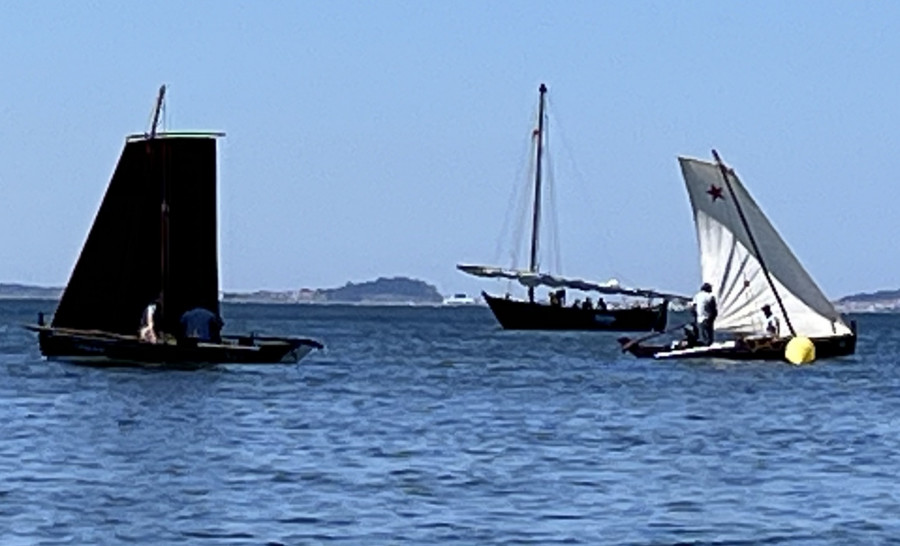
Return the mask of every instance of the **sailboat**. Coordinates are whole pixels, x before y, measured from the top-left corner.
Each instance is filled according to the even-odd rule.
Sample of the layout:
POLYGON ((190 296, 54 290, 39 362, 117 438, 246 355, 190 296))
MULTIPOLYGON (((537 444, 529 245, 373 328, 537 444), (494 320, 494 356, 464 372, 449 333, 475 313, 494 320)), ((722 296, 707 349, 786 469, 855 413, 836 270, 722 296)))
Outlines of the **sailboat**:
POLYGON ((538 255, 541 218, 543 165, 546 137, 545 108, 546 85, 541 84, 539 88, 538 122, 533 134, 535 141, 534 195, 532 209, 529 267, 521 269, 459 263, 456 268, 465 273, 482 278, 501 278, 516 281, 527 288, 528 300, 494 296, 482 291, 482 296, 503 328, 518 330, 595 330, 618 331, 662 331, 666 328, 669 301, 687 301, 684 296, 652 290, 624 287, 616 281, 597 282, 551 274, 539 270, 538 255), (620 296, 646 299, 647 304, 639 303, 626 307, 606 307, 602 297, 598 297, 598 305, 565 305, 565 289, 599 294, 603 296, 620 296), (535 290, 538 286, 553 290, 549 302, 535 301, 535 290))
POLYGON ((636 356, 663 359, 710 357, 741 360, 786 360, 786 346, 795 338, 811 340, 816 359, 854 354, 857 340, 855 321, 847 322, 833 306, 778 233, 746 189, 734 171, 723 163, 717 152, 713 150, 714 162, 684 157, 678 158, 691 203, 699 244, 703 280, 711 285, 719 308, 714 330, 724 339, 707 346, 685 346, 681 343, 652 346, 622 338, 623 348, 636 356), (762 309, 767 306, 778 320, 780 332, 775 336, 766 333, 762 309))
POLYGON ((98 366, 141 366, 194 369, 223 363, 264 364, 297 362, 314 349, 321 349, 323 344, 310 338, 249 335, 226 335, 199 339, 183 336, 181 318, 191 310, 202 309, 218 318, 220 309, 218 279, 217 218, 217 140, 223 133, 157 133, 157 128, 166 90, 160 88, 149 133, 129 136, 86 241, 49 326, 40 314, 38 324, 25 327, 37 332, 41 352, 46 358, 98 366), (138 334, 143 311, 156 301, 156 329, 161 332, 158 342, 143 341, 138 334))

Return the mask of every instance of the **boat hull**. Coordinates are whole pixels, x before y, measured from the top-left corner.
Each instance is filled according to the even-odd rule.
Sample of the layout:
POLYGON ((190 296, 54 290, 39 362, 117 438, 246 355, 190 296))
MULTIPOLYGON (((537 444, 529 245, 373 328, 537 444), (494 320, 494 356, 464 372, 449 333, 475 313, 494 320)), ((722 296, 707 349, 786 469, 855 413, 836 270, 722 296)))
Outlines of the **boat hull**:
POLYGON ((322 349, 322 344, 312 339, 300 338, 248 336, 223 336, 222 343, 148 343, 140 341, 137 337, 90 331, 64 330, 43 327, 28 327, 38 332, 41 353, 48 359, 98 367, 136 367, 182 369, 201 369, 223 364, 263 365, 296 363, 314 349, 322 349))
POLYGON ((496 318, 504 329, 515 330, 574 330, 597 331, 661 331, 665 329, 668 315, 668 303, 664 302, 658 305, 619 309, 586 309, 570 307, 552 306, 548 304, 496 297, 481 293, 496 318))
MULTIPOLYGON (((631 344, 630 338, 622 338, 618 341, 623 345, 623 350, 639 358, 652 358, 660 360, 683 359, 708 359, 786 361, 785 349, 790 338, 734 340, 715 343, 709 346, 701 346, 683 349, 675 349, 668 345, 651 345, 631 344)), ((810 339, 815 345, 816 360, 853 355, 855 351, 857 338, 855 334, 810 339)))

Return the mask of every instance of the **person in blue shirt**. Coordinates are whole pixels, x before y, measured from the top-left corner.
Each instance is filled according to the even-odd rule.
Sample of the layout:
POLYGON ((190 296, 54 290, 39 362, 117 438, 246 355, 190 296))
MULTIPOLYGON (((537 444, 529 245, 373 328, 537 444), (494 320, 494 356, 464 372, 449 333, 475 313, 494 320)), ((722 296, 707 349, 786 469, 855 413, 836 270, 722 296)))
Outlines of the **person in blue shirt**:
POLYGON ((207 309, 198 307, 185 312, 180 319, 181 332, 181 339, 191 342, 221 343, 221 330, 224 324, 223 320, 218 315, 207 309))

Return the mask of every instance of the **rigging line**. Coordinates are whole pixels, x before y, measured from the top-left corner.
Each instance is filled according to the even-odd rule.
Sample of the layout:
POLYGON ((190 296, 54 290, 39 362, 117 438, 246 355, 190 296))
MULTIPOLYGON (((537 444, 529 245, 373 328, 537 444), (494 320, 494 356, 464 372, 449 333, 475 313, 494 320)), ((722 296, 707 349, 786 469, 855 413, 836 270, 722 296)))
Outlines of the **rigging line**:
MULTIPOLYGON (((568 166, 572 169, 577 186, 581 193, 580 200, 586 203, 588 209, 594 214, 599 214, 603 210, 586 182, 586 178, 575 159, 575 154, 566 134, 565 125, 552 101, 548 96, 549 110, 552 114, 554 122, 554 133, 561 142, 565 158, 568 162, 568 166)), ((601 243, 600 250, 608 268, 613 271, 613 260, 609 250, 611 237, 609 222, 596 222, 592 225, 599 228, 601 243)))
POLYGON ((559 272, 563 272, 563 267, 561 255, 560 233, 558 215, 558 203, 552 156, 550 152, 548 142, 545 159, 547 166, 546 172, 547 176, 547 201, 548 215, 547 230, 550 240, 553 253, 551 257, 554 262, 550 266, 556 268, 555 270, 559 272))
POLYGON ((505 256, 520 239, 520 234, 508 238, 518 225, 513 223, 513 218, 520 222, 523 214, 520 203, 528 193, 522 190, 528 185, 523 182, 524 178, 523 173, 529 166, 528 157, 533 154, 533 141, 527 135, 521 148, 522 153, 517 163, 517 168, 505 209, 505 213, 501 231, 496 242, 494 254, 494 263, 505 263, 505 256))
MULTIPOLYGON (((517 223, 511 246, 512 252, 511 258, 512 262, 511 267, 514 268, 518 267, 520 251, 528 252, 529 240, 524 236, 527 228, 529 217, 529 211, 531 203, 531 193, 533 190, 533 183, 526 183, 521 186, 526 190, 521 192, 516 212, 517 223)), ((529 182, 533 180, 535 167, 534 163, 530 162, 527 174, 529 182)), ((535 147, 534 139, 531 139, 532 143, 531 148, 533 157, 535 147)))
POLYGON ((557 272, 562 272, 560 254, 558 219, 556 208, 556 192, 554 171, 551 154, 549 123, 549 112, 545 106, 545 117, 543 134, 544 144, 543 150, 544 154, 543 160, 545 163, 544 172, 545 170, 546 205, 547 210, 544 214, 546 219, 544 223, 544 230, 547 236, 551 252, 548 257, 548 270, 553 271, 554 266, 557 272))

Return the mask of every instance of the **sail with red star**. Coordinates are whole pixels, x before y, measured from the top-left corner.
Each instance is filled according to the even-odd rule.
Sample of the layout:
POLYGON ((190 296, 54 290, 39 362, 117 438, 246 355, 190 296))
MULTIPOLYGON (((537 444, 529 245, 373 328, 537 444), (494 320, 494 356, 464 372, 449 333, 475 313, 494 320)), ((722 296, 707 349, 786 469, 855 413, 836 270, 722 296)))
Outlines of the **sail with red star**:
POLYGON ((701 258, 702 281, 711 283, 717 299, 719 313, 715 323, 716 330, 745 334, 765 332, 761 308, 768 303, 784 325, 785 319, 781 308, 777 305, 773 285, 797 334, 809 337, 825 337, 850 334, 851 330, 772 225, 733 171, 728 168, 729 184, 725 185, 722 172, 715 162, 679 157, 679 161, 693 210, 701 258), (748 234, 749 227, 772 281, 770 285, 748 234), (735 200, 739 202, 748 226, 742 223, 735 200))

